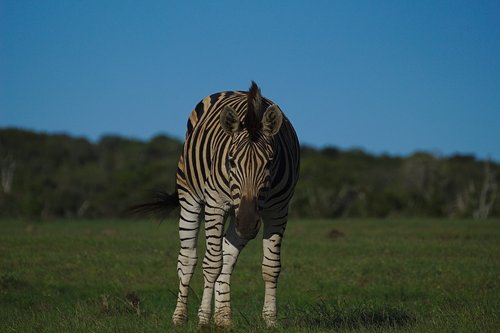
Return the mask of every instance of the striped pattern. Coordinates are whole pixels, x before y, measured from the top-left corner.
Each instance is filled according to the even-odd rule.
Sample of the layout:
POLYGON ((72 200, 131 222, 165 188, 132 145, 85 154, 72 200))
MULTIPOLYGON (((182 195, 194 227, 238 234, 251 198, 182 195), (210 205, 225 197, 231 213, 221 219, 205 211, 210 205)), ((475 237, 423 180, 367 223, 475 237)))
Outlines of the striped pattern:
POLYGON ((289 203, 298 178, 299 164, 299 146, 296 134, 290 122, 271 101, 260 96, 259 88, 253 83, 249 92, 231 91, 214 94, 203 99, 192 112, 188 120, 185 144, 178 166, 177 187, 181 209, 179 227, 181 247, 178 259, 179 293, 173 320, 176 325, 183 324, 187 318, 187 305, 189 284, 198 259, 196 248, 200 222, 205 220, 206 250, 203 260, 204 290, 198 316, 200 325, 208 325, 211 315, 211 302, 215 292, 215 325, 226 327, 231 325, 230 290, 230 278, 239 253, 250 239, 254 238, 262 223, 264 253, 262 265, 262 275, 265 282, 265 301, 262 315, 270 327, 276 323, 276 288, 281 266, 280 261, 280 248, 287 221, 289 203), (224 222, 228 217, 230 222, 224 234, 224 222), (270 133, 274 125, 277 132, 274 136, 270 133))

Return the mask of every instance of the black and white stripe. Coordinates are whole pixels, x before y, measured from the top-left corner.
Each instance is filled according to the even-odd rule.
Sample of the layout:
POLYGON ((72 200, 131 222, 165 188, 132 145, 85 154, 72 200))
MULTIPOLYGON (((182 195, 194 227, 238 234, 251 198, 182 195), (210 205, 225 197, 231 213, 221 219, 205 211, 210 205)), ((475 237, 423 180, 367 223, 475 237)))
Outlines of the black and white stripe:
POLYGON ((262 223, 264 252, 262 266, 262 275, 265 282, 265 301, 262 315, 269 327, 276 323, 276 288, 281 266, 280 261, 281 242, 287 221, 289 203, 298 178, 299 164, 299 143, 292 125, 277 106, 271 101, 262 97, 256 84, 252 83, 249 92, 230 91, 214 94, 203 99, 195 108, 189 117, 184 148, 178 164, 177 189, 181 209, 179 225, 180 247, 177 269, 180 282, 177 305, 172 319, 176 325, 184 323, 187 318, 187 304, 189 284, 198 258, 196 250, 200 221, 205 220, 206 250, 203 260, 204 290, 201 305, 198 313, 200 326, 208 324, 211 316, 211 302, 215 291, 215 325, 226 327, 231 325, 230 292, 230 277, 239 253, 250 239, 254 238, 262 223), (224 235, 224 222, 229 216, 230 223, 224 235))

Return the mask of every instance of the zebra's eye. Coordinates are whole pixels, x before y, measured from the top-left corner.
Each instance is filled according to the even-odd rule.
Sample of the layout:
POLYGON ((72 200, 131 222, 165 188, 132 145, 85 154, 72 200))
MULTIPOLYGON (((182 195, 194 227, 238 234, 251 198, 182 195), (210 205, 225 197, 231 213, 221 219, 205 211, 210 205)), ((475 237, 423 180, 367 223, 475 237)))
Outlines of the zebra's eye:
POLYGON ((235 168, 236 164, 235 166, 235 162, 234 160, 230 155, 228 158, 229 165, 231 168, 235 168))

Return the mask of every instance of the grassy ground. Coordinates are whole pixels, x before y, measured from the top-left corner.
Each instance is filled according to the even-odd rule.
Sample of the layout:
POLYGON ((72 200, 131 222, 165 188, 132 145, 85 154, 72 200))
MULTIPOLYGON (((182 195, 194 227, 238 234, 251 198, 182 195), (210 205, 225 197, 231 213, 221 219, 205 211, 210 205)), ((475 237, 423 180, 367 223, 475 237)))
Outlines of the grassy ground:
MULTIPOLYGON (((283 267, 278 290, 279 332, 500 332, 500 221, 440 220, 395 220, 300 220, 290 221, 283 245, 283 267)), ((151 222, 123 221, 89 221, 29 222, 0 220, 0 330, 7 332, 166 332, 175 330, 169 321, 175 305, 177 288, 176 263, 178 244, 175 221, 167 221, 159 226, 151 222)), ((236 332, 260 332, 265 330, 260 315, 263 298, 263 284, 260 272, 261 241, 253 240, 243 252, 232 279, 232 300, 236 332)), ((199 269, 194 277, 188 326, 176 332, 196 331, 196 313, 202 288, 202 278, 199 269)))

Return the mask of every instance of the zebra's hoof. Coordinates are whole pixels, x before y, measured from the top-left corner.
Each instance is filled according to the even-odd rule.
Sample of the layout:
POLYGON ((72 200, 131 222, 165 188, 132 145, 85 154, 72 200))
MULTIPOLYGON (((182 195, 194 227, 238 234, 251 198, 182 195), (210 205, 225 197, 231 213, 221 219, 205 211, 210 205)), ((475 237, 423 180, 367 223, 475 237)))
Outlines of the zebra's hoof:
POLYGON ((198 325, 197 329, 197 333, 207 333, 211 331, 210 326, 207 324, 200 324, 202 325, 198 325))
POLYGON ((182 326, 186 324, 187 320, 187 314, 185 313, 174 313, 172 319, 174 326, 182 326))
POLYGON ((232 323, 231 319, 225 319, 223 320, 216 320, 215 323, 216 330, 221 332, 228 331, 232 328, 232 323))
POLYGON ((217 329, 221 331, 228 330, 232 327, 232 316, 230 307, 224 307, 215 311, 214 317, 215 327, 216 325, 217 329))
POLYGON ((263 318, 267 328, 269 329, 276 328, 277 326, 276 316, 269 316, 263 315, 263 318))
POLYGON ((198 316, 198 331, 200 331, 200 328, 204 327, 208 327, 210 325, 211 313, 200 310, 199 309, 198 316))

